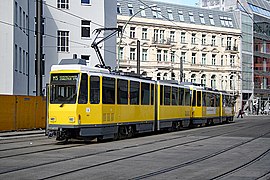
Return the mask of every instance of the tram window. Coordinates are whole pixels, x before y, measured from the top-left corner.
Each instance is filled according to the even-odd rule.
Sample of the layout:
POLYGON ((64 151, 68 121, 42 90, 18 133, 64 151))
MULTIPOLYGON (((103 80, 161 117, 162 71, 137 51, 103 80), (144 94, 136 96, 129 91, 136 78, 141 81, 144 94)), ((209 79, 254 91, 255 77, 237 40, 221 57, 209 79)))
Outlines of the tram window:
POLYGON ((185 89, 185 104, 186 106, 190 106, 191 102, 190 104, 191 100, 190 91, 191 90, 185 89))
POLYGON ((216 95, 216 107, 219 107, 220 105, 220 95, 216 95))
POLYGON ((192 106, 196 106, 196 91, 194 89, 192 95, 193 95, 192 98, 192 106))
POLYGON ((117 104, 128 104, 128 82, 129 81, 125 80, 118 79, 117 88, 117 104))
POLYGON ((113 78, 107 77, 103 77, 102 88, 102 103, 105 104, 115 104, 115 79, 113 78))
POLYGON ((163 97, 164 99, 163 90, 163 85, 160 85, 160 105, 163 105, 163 97))
POLYGON ((142 81, 141 86, 141 104, 144 105, 149 105, 150 101, 150 84, 147 83, 143 83, 142 81))
POLYGON ((154 86, 155 88, 154 84, 151 84, 151 105, 154 105, 154 86))
POLYGON ((81 79, 80 87, 79 98, 78 103, 81 104, 87 104, 88 100, 88 75, 86 74, 82 74, 81 79))
POLYGON ((135 105, 139 105, 139 99, 140 95, 139 97, 140 89, 140 82, 130 81, 130 104, 135 105))
POLYGON ((185 105, 184 93, 184 89, 182 88, 180 88, 179 91, 179 105, 185 105))
POLYGON ((171 91, 171 87, 167 86, 164 86, 164 105, 170 105, 171 91))
POLYGON ((211 93, 211 95, 209 92, 210 98, 210 107, 214 107, 215 105, 215 95, 211 93))
POLYGON ((206 106, 206 92, 202 92, 202 105, 205 106, 206 106))
POLYGON ((197 91, 197 106, 201 106, 201 91, 197 91))
POLYGON ((90 79, 90 103, 93 104, 99 104, 100 102, 100 78, 97 76, 91 76, 90 79))
POLYGON ((178 105, 179 97, 178 99, 179 93, 178 92, 178 88, 174 87, 172 89, 172 105, 178 105))

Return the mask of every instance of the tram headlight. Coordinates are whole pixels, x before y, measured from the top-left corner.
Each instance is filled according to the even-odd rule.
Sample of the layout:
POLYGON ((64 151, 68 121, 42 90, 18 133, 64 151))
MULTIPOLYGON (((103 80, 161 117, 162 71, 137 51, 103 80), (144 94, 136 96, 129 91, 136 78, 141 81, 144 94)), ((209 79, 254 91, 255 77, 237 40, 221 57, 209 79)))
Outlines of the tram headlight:
POLYGON ((74 123, 75 122, 75 118, 73 117, 69 117, 69 121, 70 123, 74 123))
POLYGON ((55 117, 51 117, 50 120, 50 122, 56 122, 56 118, 55 117))

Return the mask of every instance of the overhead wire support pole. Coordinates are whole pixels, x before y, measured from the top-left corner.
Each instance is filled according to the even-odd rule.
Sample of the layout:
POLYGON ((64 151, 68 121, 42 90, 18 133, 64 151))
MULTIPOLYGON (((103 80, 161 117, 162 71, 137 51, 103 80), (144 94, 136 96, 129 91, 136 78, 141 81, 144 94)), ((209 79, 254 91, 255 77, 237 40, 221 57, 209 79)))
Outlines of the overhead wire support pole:
POLYGON ((36 96, 41 96, 43 95, 42 90, 42 61, 43 49, 42 51, 43 46, 42 35, 43 37, 42 29, 43 11, 43 0, 36 0, 36 96))

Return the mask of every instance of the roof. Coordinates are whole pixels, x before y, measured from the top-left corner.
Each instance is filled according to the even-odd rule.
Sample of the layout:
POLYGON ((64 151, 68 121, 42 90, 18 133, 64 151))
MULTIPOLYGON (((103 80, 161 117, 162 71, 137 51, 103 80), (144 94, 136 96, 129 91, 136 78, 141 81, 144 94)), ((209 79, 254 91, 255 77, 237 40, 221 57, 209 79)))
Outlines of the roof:
POLYGON ((166 21, 179 22, 200 25, 205 26, 209 26, 231 28, 239 28, 233 13, 231 12, 226 12, 217 10, 213 10, 201 8, 168 3, 149 0, 143 0, 144 4, 137 0, 128 0, 130 1, 122 0, 117 0, 117 6, 122 10, 118 11, 118 15, 129 16, 133 16, 130 13, 131 8, 135 17, 138 17, 152 19, 158 19, 166 21), (184 21, 180 21, 180 14, 183 14, 184 21), (161 16, 155 15, 154 12, 161 14, 161 16), (145 16, 141 16, 143 11, 145 11, 145 16), (194 22, 191 22, 191 15, 194 19, 194 22), (215 24, 211 23, 210 19, 213 19, 214 23, 215 24), (202 21, 204 18, 204 24, 202 21))

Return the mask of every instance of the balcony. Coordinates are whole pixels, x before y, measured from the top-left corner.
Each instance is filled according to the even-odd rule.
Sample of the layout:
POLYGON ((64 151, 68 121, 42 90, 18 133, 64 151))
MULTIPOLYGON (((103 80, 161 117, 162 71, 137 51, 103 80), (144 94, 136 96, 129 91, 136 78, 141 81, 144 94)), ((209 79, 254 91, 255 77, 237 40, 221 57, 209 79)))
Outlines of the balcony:
POLYGON ((237 53, 238 51, 238 47, 236 46, 226 46, 225 49, 225 51, 228 51, 234 53, 232 52, 237 53))
POLYGON ((165 47, 171 47, 172 46, 172 42, 170 38, 165 39, 157 38, 153 37, 152 40, 152 46, 165 47))

